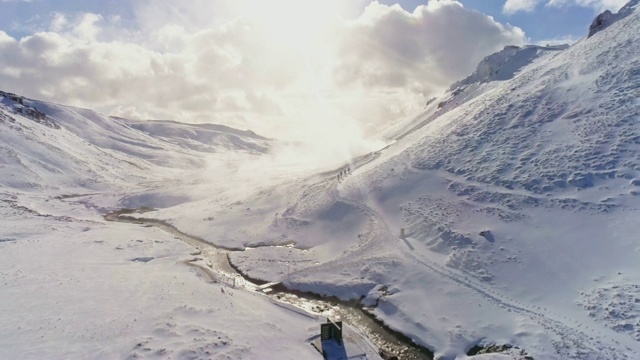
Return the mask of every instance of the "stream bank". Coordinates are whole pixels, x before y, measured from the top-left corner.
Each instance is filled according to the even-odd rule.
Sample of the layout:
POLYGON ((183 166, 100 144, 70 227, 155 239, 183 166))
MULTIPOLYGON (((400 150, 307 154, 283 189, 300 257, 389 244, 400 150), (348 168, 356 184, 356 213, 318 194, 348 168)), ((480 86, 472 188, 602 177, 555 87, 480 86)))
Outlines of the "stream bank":
MULTIPOLYGON (((433 352, 426 348, 415 344, 412 340, 401 333, 389 328, 357 300, 346 301, 333 297, 322 296, 318 294, 290 289, 280 283, 271 287, 271 291, 264 293, 275 301, 296 306, 316 315, 320 315, 342 320, 362 331, 380 350, 380 354, 384 359, 421 360, 433 359, 433 352)), ((251 278, 230 262, 228 256, 229 252, 243 251, 243 249, 219 247, 200 238, 185 233, 165 221, 154 219, 129 216, 135 213, 140 214, 154 210, 150 208, 144 207, 136 209, 123 209, 105 214, 104 219, 108 221, 130 223, 146 226, 157 227, 171 234, 176 238, 198 249, 202 257, 209 260, 211 270, 226 278, 242 277, 243 282, 238 284, 250 291, 256 291, 257 287, 267 282, 251 278)))

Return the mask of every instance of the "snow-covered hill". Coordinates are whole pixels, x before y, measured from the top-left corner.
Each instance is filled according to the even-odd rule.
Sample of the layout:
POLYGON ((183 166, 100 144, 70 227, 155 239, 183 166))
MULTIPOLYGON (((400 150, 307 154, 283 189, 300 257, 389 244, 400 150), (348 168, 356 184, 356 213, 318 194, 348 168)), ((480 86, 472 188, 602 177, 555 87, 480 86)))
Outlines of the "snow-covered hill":
POLYGON ((291 283, 303 288, 326 285, 328 292, 338 291, 348 283, 397 289, 380 300, 376 314, 422 343, 438 350, 449 359, 477 342, 512 343, 525 348, 535 358, 571 358, 634 359, 640 354, 637 331, 640 309, 629 300, 614 301, 624 293, 640 299, 640 243, 637 236, 640 207, 640 41, 640 12, 635 1, 632 13, 589 38, 569 48, 508 48, 487 58, 472 76, 455 84, 449 92, 429 105, 422 115, 396 127, 389 135, 397 140, 376 159, 356 170, 335 188, 335 197, 376 219, 377 233, 366 233, 334 261, 301 271, 291 283), (408 238, 399 240, 400 229, 404 228, 408 238), (331 268, 336 277, 325 278, 331 268))
POLYGON ((555 52, 565 50, 569 45, 543 46, 528 45, 523 47, 513 46, 507 46, 502 50, 488 56, 481 61, 474 72, 466 78, 451 85, 448 91, 460 93, 464 92, 466 87, 476 83, 508 80, 513 78, 516 74, 520 70, 548 52, 555 52))
POLYGON ((0 184, 10 188, 25 190, 40 190, 44 188, 83 188, 87 190, 110 189, 126 184, 135 184, 146 181, 162 179, 185 170, 201 169, 207 167, 207 160, 201 153, 227 152, 231 151, 257 155, 269 152, 272 141, 248 131, 241 131, 224 126, 210 124, 194 125, 163 121, 142 122, 104 116, 93 111, 26 99, 10 93, 0 92, 0 126, 2 130, 2 149, 0 159, 3 175, 0 179, 0 184))
POLYGON ((261 158, 271 148, 273 141, 252 133, 217 125, 193 125, 170 122, 142 122, 110 118, 93 111, 31 100, 0 91, 0 289, 0 359, 46 359, 81 358, 103 359, 172 358, 261 358, 263 353, 276 353, 282 359, 313 358, 318 353, 305 342, 318 329, 319 319, 277 306, 264 296, 235 288, 216 277, 186 263, 194 259, 195 249, 167 232, 147 227, 107 222, 102 216, 130 195, 161 189, 162 194, 141 196, 149 206, 173 204, 191 200, 180 194, 178 186, 196 178, 203 182, 215 168, 215 175, 223 178, 220 163, 231 162, 224 169, 231 173, 237 161, 246 162, 261 158), (96 195, 97 201, 83 200, 96 195))
POLYGON ((267 138, 260 136, 249 130, 245 131, 238 130, 227 126, 215 124, 188 124, 172 121, 128 121, 127 123, 130 127, 144 132, 154 137, 162 139, 170 143, 173 143, 185 148, 203 152, 217 152, 229 150, 242 150, 251 153, 259 154, 268 152, 270 144, 267 138))
POLYGON ((433 349, 443 360, 460 357, 475 344, 512 344, 524 349, 536 359, 635 359, 640 353, 637 331, 640 313, 632 300, 640 297, 640 271, 637 266, 640 255, 637 220, 640 213, 640 71, 640 11, 636 0, 623 10, 629 13, 600 32, 569 47, 538 47, 508 48, 485 59, 473 75, 453 85, 449 92, 429 104, 422 113, 384 133, 394 143, 383 149, 306 180, 252 193, 243 200, 220 207, 209 201, 166 209, 151 215, 166 219, 215 243, 233 247, 295 243, 298 248, 258 249, 232 254, 232 261, 254 276, 270 280, 284 279, 290 287, 350 298, 366 297, 368 304, 377 303, 375 314, 419 343, 433 349), (196 209, 208 213, 213 219, 209 225, 188 214, 196 209))
MULTIPOLYGON (((383 133, 387 147, 322 170, 265 156, 273 142, 252 133, 211 125, 190 125, 171 122, 138 122, 105 117, 93 112, 2 95, 0 122, 2 140, 0 158, 1 212, 9 221, 0 234, 0 248, 13 247, 1 261, 3 279, 13 290, 0 298, 13 305, 25 290, 32 290, 25 265, 7 260, 35 257, 54 275, 36 279, 40 307, 49 282, 77 281, 102 295, 92 276, 78 276, 62 262, 37 257, 39 247, 48 248, 65 240, 91 261, 91 269, 100 277, 111 276, 113 268, 131 270, 130 256, 170 259, 151 263, 153 284, 171 283, 148 291, 165 299, 142 324, 127 333, 136 343, 118 354, 140 355, 143 349, 172 338, 168 352, 234 357, 257 356, 255 346, 266 346, 273 352, 273 323, 302 327, 317 324, 271 308, 262 300, 243 293, 237 299, 246 315, 237 323, 217 305, 201 301, 204 295, 231 307, 228 298, 183 278, 175 262, 190 250, 151 230, 106 224, 99 215, 118 208, 153 207, 153 211, 130 216, 159 219, 208 242, 235 250, 228 254, 234 265, 255 278, 282 282, 292 288, 361 301, 376 316, 417 343, 433 350, 439 360, 462 358, 476 345, 510 345, 512 357, 543 359, 636 359, 640 354, 640 244, 637 221, 640 214, 640 1, 632 0, 619 15, 608 16, 597 32, 569 47, 508 47, 482 61, 476 71, 416 114, 383 133), (170 307, 171 300, 183 304, 190 300, 175 289, 188 289, 199 299, 194 307, 170 307), (201 346, 200 337, 222 336, 233 345, 201 346), (224 320, 225 332, 197 319, 204 313, 224 320), (77 199, 69 196, 81 191, 85 195, 77 199), (242 336, 254 332, 259 340, 242 336)), ((42 312, 20 332, 0 322, 1 338, 23 341, 25 336, 42 335, 54 344, 69 338, 37 328, 38 318, 53 321, 42 312)), ((287 326, 281 358, 296 358, 303 337, 287 326)), ((105 339, 127 320, 120 319, 109 327, 75 320, 69 326, 95 330, 94 339, 105 339)), ((127 311, 128 316, 140 316, 148 297, 127 311)), ((130 339, 114 336, 111 346, 125 349, 130 339)), ((119 285, 124 276, 108 285, 128 293, 136 287, 119 285)), ((138 272, 131 283, 145 283, 138 272)), ((82 349, 63 354, 86 354, 82 349)))

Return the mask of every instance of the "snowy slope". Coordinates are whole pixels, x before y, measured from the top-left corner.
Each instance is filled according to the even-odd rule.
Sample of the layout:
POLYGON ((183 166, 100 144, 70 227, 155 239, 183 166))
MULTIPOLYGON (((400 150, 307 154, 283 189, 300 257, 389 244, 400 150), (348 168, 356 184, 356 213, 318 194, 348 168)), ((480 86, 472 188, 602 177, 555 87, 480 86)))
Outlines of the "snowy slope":
POLYGON ((481 61, 475 71, 467 77, 452 84, 444 96, 430 100, 423 112, 415 117, 411 117, 384 131, 380 136, 388 140, 398 140, 414 132, 445 113, 492 89, 496 82, 512 79, 522 69, 536 60, 540 61, 545 58, 555 56, 557 52, 564 50, 568 47, 567 45, 545 46, 528 45, 523 47, 513 46, 507 46, 502 50, 488 56, 481 61))
POLYGON ((221 281, 212 281, 184 263, 193 257, 194 248, 161 230, 134 225, 107 223, 96 213, 72 203, 56 200, 42 193, 38 196, 18 196, 24 206, 12 206, 3 195, 0 204, 1 226, 0 231, 0 359, 199 359, 204 358, 227 359, 262 359, 267 354, 277 354, 280 359, 320 358, 305 339, 317 334, 319 320, 275 305, 265 296, 236 289, 221 281))
POLYGON ((208 166, 208 161, 201 153, 227 152, 231 151, 258 155, 268 152, 272 141, 251 133, 213 124, 195 125, 154 121, 148 123, 110 118, 90 110, 75 108, 21 98, 0 91, 0 125, 2 129, 2 151, 0 155, 2 170, 1 184, 7 187, 21 190, 68 187, 94 190, 161 179, 184 170, 202 169, 208 166))
POLYGON ((474 72, 466 78, 451 85, 448 91, 460 93, 464 91, 464 87, 477 83, 508 80, 514 77, 518 71, 538 58, 545 55, 548 52, 555 52, 565 50, 569 45, 545 46, 528 45, 523 47, 513 46, 507 46, 502 50, 488 56, 481 61, 474 72))
POLYGON ((213 165, 220 176, 220 163, 224 163, 231 174, 236 163, 257 159, 271 148, 272 141, 252 133, 216 125, 192 125, 169 122, 140 122, 109 118, 92 111, 30 100, 0 92, 0 288, 0 359, 125 358, 234 358, 261 359, 267 354, 277 354, 282 360, 320 357, 306 340, 318 332, 320 318, 275 305, 265 296, 233 287, 217 278, 211 279, 184 262, 194 258, 195 249, 169 233, 153 228, 106 222, 103 218, 104 213, 143 190, 148 192, 163 188, 165 193, 138 198, 154 207, 191 200, 178 192, 177 184, 190 183, 196 175, 211 174, 213 165), (97 202, 82 201, 89 193, 99 198, 97 202))
POLYGON ((151 214, 193 231, 212 242, 240 248, 258 243, 282 244, 295 243, 298 248, 254 249, 232 255, 232 260, 252 275, 271 280, 283 279, 291 287, 350 298, 368 296, 369 303, 378 303, 375 314, 446 360, 461 356, 477 343, 514 344, 540 359, 635 359, 640 353, 637 333, 639 312, 633 299, 640 298, 639 244, 636 225, 640 204, 640 104, 638 98, 640 49, 637 39, 640 23, 637 1, 627 7, 628 14, 598 33, 566 49, 541 47, 509 48, 483 62, 477 71, 431 104, 420 114, 386 132, 387 138, 396 140, 391 146, 351 162, 349 175, 341 176, 346 166, 299 181, 252 193, 243 200, 232 203, 195 203, 151 214), (189 214, 195 211, 211 216, 209 225, 189 214), (399 239, 400 229, 405 228, 406 238, 399 239))
POLYGON ((171 143, 175 143, 183 147, 204 152, 214 152, 224 150, 242 150, 259 154, 268 152, 270 145, 267 138, 260 136, 249 130, 245 131, 241 131, 227 126, 215 124, 188 124, 171 121, 127 121, 128 125, 133 128, 144 132, 157 138, 161 138, 166 141, 171 143))
POLYGON ((637 333, 639 310, 629 299, 616 302, 622 288, 639 298, 640 272, 637 266, 640 247, 637 236, 640 199, 640 105, 637 94, 640 87, 640 48, 637 37, 640 32, 640 13, 636 7, 633 12, 604 30, 564 51, 547 52, 514 72, 508 60, 487 82, 485 63, 471 77, 455 85, 452 90, 395 133, 398 140, 373 161, 358 169, 336 188, 339 196, 363 206, 360 211, 369 211, 383 229, 370 235, 369 243, 359 244, 335 261, 302 271, 292 283, 303 288, 323 286, 334 292, 349 283, 394 286, 398 291, 381 301, 376 313, 393 325, 449 357, 458 355, 477 341, 516 343, 537 358, 636 358, 640 352, 637 333), (332 280, 323 279, 325 270, 341 269, 332 280), (400 228, 406 228, 407 239, 398 239, 400 228))
POLYGON ((592 36, 596 33, 604 29, 610 25, 629 15, 633 13, 634 10, 637 5, 637 1, 631 0, 624 6, 615 14, 611 13, 611 11, 607 10, 597 16, 593 21, 589 28, 588 38, 592 36))

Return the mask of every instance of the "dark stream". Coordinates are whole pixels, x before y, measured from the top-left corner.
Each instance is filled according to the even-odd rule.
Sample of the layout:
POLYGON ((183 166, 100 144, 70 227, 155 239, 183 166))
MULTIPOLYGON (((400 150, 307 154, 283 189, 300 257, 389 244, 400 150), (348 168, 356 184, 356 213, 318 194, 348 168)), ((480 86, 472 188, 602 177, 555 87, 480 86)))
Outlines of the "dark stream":
MULTIPOLYGON (((341 300, 335 297, 327 297, 312 293, 289 289, 281 284, 272 287, 272 291, 265 293, 272 298, 280 302, 294 305, 311 313, 341 320, 363 332, 380 350, 381 356, 385 359, 399 358, 405 360, 433 359, 433 353, 428 349, 420 346, 404 335, 389 328, 366 309, 357 300, 347 301, 341 300)), ((106 214, 104 218, 109 221, 124 222, 157 227, 171 234, 199 250, 198 254, 210 262, 212 271, 220 273, 226 278, 241 278, 237 285, 254 290, 258 286, 266 282, 251 278, 230 263, 227 255, 234 251, 242 251, 241 249, 221 248, 202 239, 182 232, 173 226, 162 220, 131 217, 126 214, 141 213, 151 210, 146 208, 139 209, 124 209, 106 214)))

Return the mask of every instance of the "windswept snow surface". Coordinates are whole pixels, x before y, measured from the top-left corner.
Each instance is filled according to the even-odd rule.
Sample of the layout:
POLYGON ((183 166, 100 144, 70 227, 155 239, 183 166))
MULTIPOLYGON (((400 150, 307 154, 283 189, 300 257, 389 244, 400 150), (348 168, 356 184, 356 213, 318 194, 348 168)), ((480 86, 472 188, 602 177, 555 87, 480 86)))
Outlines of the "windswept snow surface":
POLYGON ((640 281, 638 227, 640 159, 640 49, 638 41, 640 15, 637 10, 605 30, 561 52, 548 52, 520 70, 513 78, 483 83, 465 83, 432 104, 421 117, 401 126, 412 131, 384 151, 381 157, 355 171, 336 191, 340 196, 362 205, 385 226, 366 244, 332 263, 303 271, 291 282, 301 287, 324 286, 329 291, 340 291, 332 286, 343 283, 387 284, 398 290, 381 300, 375 314, 423 344, 432 346, 446 358, 453 358, 476 342, 511 343, 526 349, 534 358, 553 359, 633 359, 639 356, 640 348, 635 331, 637 311, 631 301, 640 295, 635 285, 640 281), (627 299, 615 301, 617 290, 607 290, 618 284, 629 292, 627 299), (339 268, 341 272, 331 281, 323 280, 324 269, 339 268), (399 239, 400 228, 406 228, 407 239, 399 239), (602 296, 610 301, 593 301, 602 296))
POLYGON ((252 275, 267 280, 283 280, 289 287, 349 298, 367 297, 367 303, 377 303, 375 315, 421 344, 430 347, 443 359, 464 358, 467 350, 476 344, 514 344, 536 359, 637 359, 640 353, 640 344, 637 339, 635 298, 640 298, 640 242, 637 236, 640 199, 640 71, 640 13, 631 5, 631 13, 595 35, 568 48, 527 47, 510 51, 491 73, 509 76, 472 76, 426 107, 424 112, 386 132, 393 144, 328 172, 251 192, 244 200, 219 206, 214 200, 185 204, 153 213, 214 243, 248 250, 232 254, 232 261, 252 275), (281 248, 255 248, 268 243, 281 248), (400 229, 405 228, 406 238, 400 239, 400 229))
POLYGON ((209 167, 209 161, 201 152, 233 151, 238 157, 268 153, 272 142, 249 131, 243 132, 222 126, 208 124, 198 125, 153 121, 147 124, 123 119, 110 118, 90 110, 75 108, 25 99, 18 103, 9 93, 0 92, 0 125, 2 129, 0 160, 3 175, 0 179, 0 184, 9 188, 30 191, 48 189, 64 192, 68 189, 82 188, 88 190, 113 189, 114 186, 136 184, 165 179, 169 177, 183 177, 185 172, 201 173, 209 167))
MULTIPOLYGON (((156 210, 136 216, 164 220, 182 231, 232 250, 231 261, 251 276, 307 291, 364 301, 388 325, 434 351, 439 359, 464 359, 468 350, 478 344, 512 344, 536 359, 639 359, 640 244, 637 221, 640 210, 640 11, 635 0, 606 28, 570 47, 511 47, 485 59, 474 74, 458 83, 419 113, 383 133, 389 145, 366 155, 346 154, 342 162, 331 167, 303 161, 295 150, 279 160, 271 156, 272 142, 248 132, 167 122, 139 123, 107 118, 89 111, 27 101, 48 117, 16 114, 17 103, 2 99, 3 150, 0 154, 3 220, 0 247, 3 280, 11 291, 3 292, 0 329, 7 355, 85 354, 97 338, 106 356, 163 355, 162 348, 178 357, 185 351, 213 351, 213 357, 266 358, 258 353, 262 347, 279 358, 306 358, 310 347, 302 341, 315 322, 269 307, 265 299, 234 291, 234 305, 253 317, 254 322, 238 320, 223 307, 230 298, 175 263, 186 258, 188 247, 151 229, 104 223, 98 214, 118 208, 152 207, 156 210), (97 293, 121 302, 125 294, 136 294, 141 284, 156 284, 126 304, 123 319, 104 325, 104 319, 119 317, 106 301, 88 314, 101 313, 100 325, 86 318, 60 324, 56 331, 47 330, 74 313, 66 306, 78 299, 95 300, 97 293), (24 298, 42 302, 29 312, 17 307, 24 298), (129 332, 120 331, 132 318, 145 319, 129 332), (74 341, 77 328, 85 337, 95 331, 94 339, 74 341), (64 316, 51 316, 56 301, 64 316), (148 306, 160 296, 167 297, 156 306, 148 306), (79 280, 78 294, 68 289, 79 280), (27 351, 32 340, 42 347, 27 351), (206 350, 194 339, 206 339, 206 350), (291 324, 276 330, 273 324, 291 324)), ((510 358, 509 354, 481 355, 477 359, 510 358)))
POLYGON ((637 9, 605 30, 563 51, 546 52, 510 77, 482 83, 466 81, 427 108, 423 115, 399 127, 410 131, 396 133, 399 140, 332 189, 334 198, 357 207, 371 217, 374 231, 367 232, 349 250, 332 261, 296 273, 288 282, 297 287, 351 295, 344 290, 384 284, 395 290, 380 299, 375 314, 421 343, 432 347, 444 358, 455 358, 476 343, 511 343, 523 348, 536 359, 636 359, 640 354, 640 344, 637 340, 634 299, 640 297, 637 287, 640 280, 638 231, 640 168, 640 43, 640 14, 637 9), (399 239, 400 228, 406 228, 407 239, 399 239), (614 287, 624 288, 625 299, 614 287))
POLYGON ((212 283, 182 262, 191 259, 194 249, 160 230, 133 225, 107 223, 97 214, 72 204, 45 198, 31 197, 29 206, 11 206, 4 198, 0 210, 3 225, 0 231, 0 287, 0 359, 140 359, 265 359, 274 354, 283 359, 317 358, 317 352, 304 341, 318 332, 319 320, 272 304, 265 296, 232 288, 223 282, 212 283), (35 207, 48 208, 48 212, 35 212, 35 207), (55 215, 71 213, 76 217, 55 215))
POLYGON ((181 193, 180 185, 217 173, 223 178, 235 172, 239 164, 253 161, 271 148, 272 141, 252 133, 214 125, 192 125, 169 122, 142 123, 110 118, 91 111, 24 99, 8 93, 0 93, 0 219, 0 359, 124 358, 172 358, 261 359, 275 357, 286 359, 315 358, 319 356, 306 340, 319 332, 320 319, 297 310, 275 305, 266 296, 230 287, 225 281, 214 282, 183 262, 193 259, 194 248, 156 228, 106 222, 101 216, 106 212, 125 205, 161 207, 173 206, 202 197, 202 193, 181 193))
POLYGON ((602 30, 624 17, 632 13, 638 4, 638 0, 631 0, 622 8, 615 14, 612 14, 611 11, 607 10, 597 16, 593 21, 589 28, 589 32, 588 37, 592 36, 596 33, 602 30))

